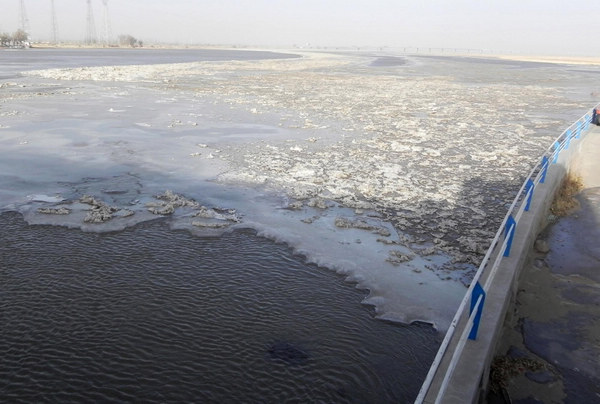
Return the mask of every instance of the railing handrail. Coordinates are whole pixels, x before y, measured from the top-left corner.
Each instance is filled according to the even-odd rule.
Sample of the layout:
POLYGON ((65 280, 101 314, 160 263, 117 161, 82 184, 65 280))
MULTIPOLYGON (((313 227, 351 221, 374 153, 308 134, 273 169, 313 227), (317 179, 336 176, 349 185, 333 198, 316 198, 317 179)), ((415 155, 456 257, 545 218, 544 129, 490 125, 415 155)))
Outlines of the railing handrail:
MULTIPOLYGON (((582 131, 589 129, 592 112, 600 106, 600 102, 565 129, 545 151, 542 155, 542 162, 535 165, 529 173, 511 204, 490 245, 465 295, 462 300, 436 355, 425 380, 414 403, 422 403, 430 388, 433 380, 446 353, 459 323, 463 317, 467 304, 473 293, 475 286, 485 271, 491 256, 497 251, 497 255, 483 289, 487 291, 507 247, 508 237, 505 238, 500 250, 496 248, 502 235, 510 233, 518 223, 519 219, 528 206, 528 201, 534 193, 535 186, 543 182, 547 168, 555 161, 560 151, 568 148, 570 141, 572 137, 579 138, 582 131), (518 204, 518 210, 515 220, 507 229, 507 225, 518 204), (533 184, 527 190, 529 183, 533 184)), ((476 313, 480 309, 481 297, 479 297, 475 306, 471 311, 464 330, 458 342, 435 403, 440 401, 444 393, 457 361, 464 348, 470 329, 469 324, 471 324, 476 313)))

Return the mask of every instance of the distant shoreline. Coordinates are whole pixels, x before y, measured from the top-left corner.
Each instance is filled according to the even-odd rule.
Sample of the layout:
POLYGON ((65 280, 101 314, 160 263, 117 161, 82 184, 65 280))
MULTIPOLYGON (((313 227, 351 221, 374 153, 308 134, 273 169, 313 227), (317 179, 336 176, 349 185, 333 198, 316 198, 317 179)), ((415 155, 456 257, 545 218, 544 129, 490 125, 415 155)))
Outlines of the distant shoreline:
MULTIPOLYGON (((100 44, 66 43, 53 44, 44 42, 34 43, 26 49, 122 49, 126 50, 137 49, 141 50, 156 49, 183 49, 228 49, 251 50, 261 49, 262 50, 271 50, 267 48, 257 48, 249 46, 242 46, 212 45, 208 44, 204 45, 176 45, 154 44, 146 44, 142 47, 134 47, 114 45, 108 46, 100 44)), ((9 47, 0 47, 0 50, 9 49, 16 49, 9 47)))
POLYGON ((600 65, 600 57, 580 56, 559 56, 537 55, 498 54, 487 54, 483 53, 479 54, 469 53, 455 53, 451 54, 447 53, 412 53, 408 56, 424 56, 447 57, 456 57, 478 59, 515 61, 537 63, 560 64, 585 65, 600 65))
POLYGON ((511 60, 529 62, 531 62, 561 64, 594 65, 600 65, 600 57, 588 57, 566 56, 529 56, 507 55, 502 55, 493 57, 505 60, 511 60))

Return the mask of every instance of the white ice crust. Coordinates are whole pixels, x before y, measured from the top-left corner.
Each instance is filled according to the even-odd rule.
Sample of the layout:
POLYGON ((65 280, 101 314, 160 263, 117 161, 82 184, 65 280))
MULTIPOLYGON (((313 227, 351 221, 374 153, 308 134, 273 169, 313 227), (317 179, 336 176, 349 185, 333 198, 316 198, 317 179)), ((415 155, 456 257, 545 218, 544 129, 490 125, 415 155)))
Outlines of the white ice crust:
POLYGON ((560 102, 556 92, 544 87, 490 83, 476 87, 459 83, 446 76, 418 76, 418 63, 400 70, 371 70, 360 57, 305 53, 300 59, 266 61, 212 62, 143 66, 114 66, 34 71, 18 81, 3 83, 0 135, 0 210, 20 210, 29 223, 62 225, 90 231, 116 230, 158 217, 167 217, 174 229, 186 229, 197 235, 213 235, 239 228, 254 228, 261 235, 287 244, 309 261, 336 271, 370 292, 364 302, 374 306, 379 318, 403 322, 426 321, 446 330, 480 257, 484 252, 523 174, 534 159, 523 158, 543 148, 549 139, 530 129, 554 124, 529 115, 526 100, 560 102))

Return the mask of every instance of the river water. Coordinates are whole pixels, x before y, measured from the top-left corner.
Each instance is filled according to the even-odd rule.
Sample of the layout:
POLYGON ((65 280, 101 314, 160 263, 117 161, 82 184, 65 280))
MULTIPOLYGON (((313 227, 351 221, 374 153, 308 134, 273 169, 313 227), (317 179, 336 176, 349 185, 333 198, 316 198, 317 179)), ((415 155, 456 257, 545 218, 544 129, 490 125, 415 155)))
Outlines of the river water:
POLYGON ((598 69, 471 58, 309 54, 298 58, 268 52, 129 50, 29 50, 0 52, 0 235, 0 318, 0 396, 12 402, 101 401, 186 402, 409 402, 414 399, 439 343, 476 266, 524 175, 562 128, 582 114, 595 97, 598 69), (104 206, 106 215, 97 223, 88 216, 104 206))
MULTIPOLYGON (((377 320, 372 307, 361 304, 367 293, 328 269, 311 264, 284 245, 257 236, 255 230, 237 230, 218 237, 194 237, 187 231, 175 231, 162 219, 141 223, 118 232, 85 232, 60 226, 28 225, 19 213, 0 213, 0 286, 0 398, 12 402, 237 402, 260 403, 301 402, 409 402, 415 395, 439 344, 439 335, 426 324, 403 325, 377 320)), ((178 52, 162 51, 142 53, 108 52, 70 50, 14 53, 1 65, 3 78, 14 80, 23 69, 69 67, 127 63, 154 63, 285 57, 279 54, 231 52, 178 52)), ((38 158, 28 169, 19 169, 19 175, 46 165, 53 170, 58 164, 38 158)), ((68 130, 57 115, 49 124, 57 130, 68 130)), ((2 186, 5 194, 20 189, 12 183, 2 186)), ((32 175, 45 183, 44 175, 37 172, 32 175)), ((31 124, 29 131, 40 130, 39 124, 31 124)), ((86 176, 84 167, 73 178, 86 176)), ((57 176, 63 181, 70 178, 63 172, 57 176)), ((23 158, 17 157, 15 164, 23 164, 23 158)), ((13 106, 5 102, 3 112, 13 106)), ((112 179, 112 188, 120 186, 112 179)))
POLYGON ((1 268, 0 395, 5 402, 236 402, 259 403, 301 402, 409 402, 414 396, 438 345, 436 333, 427 325, 406 326, 375 320, 371 308, 360 304, 365 294, 328 269, 306 264, 286 247, 258 237, 251 231, 237 231, 218 238, 197 238, 184 231, 171 231, 161 220, 143 223, 121 232, 96 234, 50 226, 28 226, 17 213, 0 214, 3 241, 0 246, 1 268))
POLYGON ((224 50, 189 49, 184 51, 173 49, 154 49, 135 51, 124 49, 108 48, 104 49, 42 49, 20 50, 5 50, 0 53, 0 79, 16 78, 21 72, 36 69, 85 67, 94 66, 133 65, 175 63, 181 63, 199 61, 261 60, 268 59, 293 58, 297 55, 264 51, 224 50))

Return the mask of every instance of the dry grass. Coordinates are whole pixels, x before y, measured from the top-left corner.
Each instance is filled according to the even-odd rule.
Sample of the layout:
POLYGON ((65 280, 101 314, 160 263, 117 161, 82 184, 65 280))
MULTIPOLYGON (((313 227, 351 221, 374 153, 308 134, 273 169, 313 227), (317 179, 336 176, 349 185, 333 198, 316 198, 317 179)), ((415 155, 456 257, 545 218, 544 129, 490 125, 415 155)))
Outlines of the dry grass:
POLYGON ((565 178, 562 183, 556 194, 550 209, 553 215, 561 217, 569 215, 572 212, 579 207, 579 202, 574 197, 583 187, 583 185, 581 177, 573 175, 569 173, 565 178))
POLYGON ((537 360, 528 358, 513 358, 505 356, 499 356, 495 357, 490 370, 490 386, 491 390, 499 394, 501 390, 507 388, 510 379, 526 372, 527 371, 536 372, 548 368, 545 364, 537 360))

